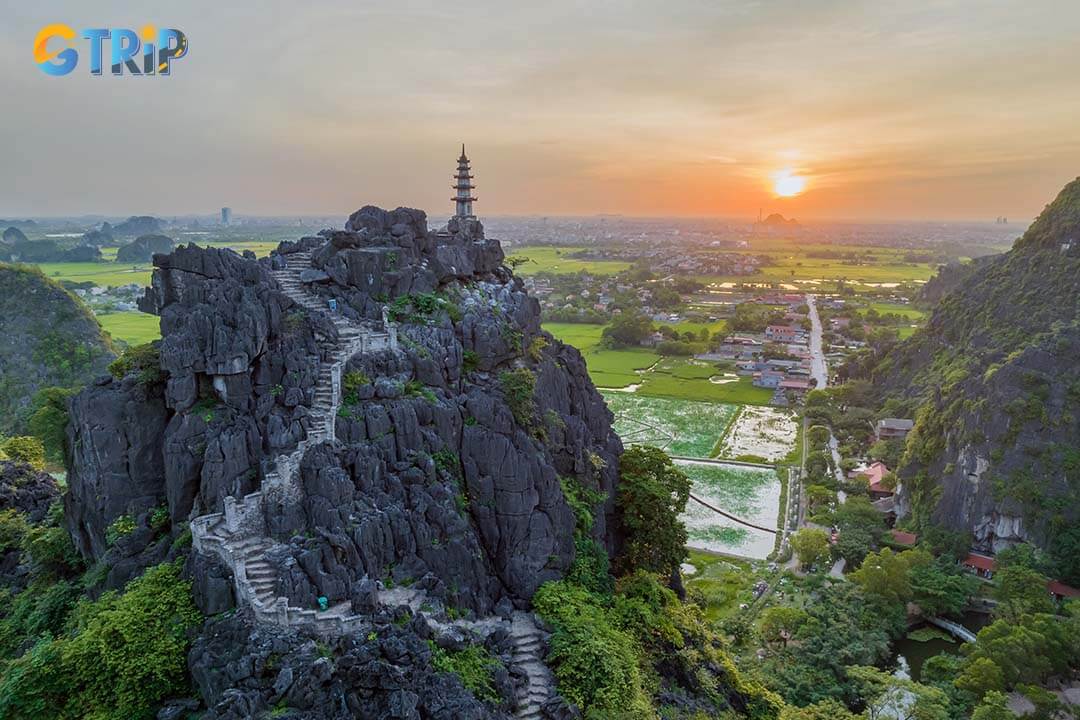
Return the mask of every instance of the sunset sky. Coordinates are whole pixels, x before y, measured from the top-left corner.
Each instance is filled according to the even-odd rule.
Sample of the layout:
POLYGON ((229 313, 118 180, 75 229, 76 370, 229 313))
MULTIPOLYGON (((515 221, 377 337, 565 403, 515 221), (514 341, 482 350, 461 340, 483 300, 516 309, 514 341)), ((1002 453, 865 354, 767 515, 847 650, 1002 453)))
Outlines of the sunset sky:
POLYGON ((238 214, 344 214, 366 203, 420 206, 436 216, 450 211, 450 178, 462 140, 473 158, 480 214, 618 214, 755 217, 759 208, 804 218, 903 219, 1031 219, 1080 168, 1080 2, 1040 0, 843 1, 839 0, 603 0, 538 2, 232 2, 70 2, 6 3, 0 34, 1 131, 4 142, 0 216, 214 212, 227 204, 238 214), (90 77, 84 41, 79 41, 80 66, 68 77, 50 77, 34 67, 32 45, 40 26, 58 21, 75 27, 177 27, 187 34, 191 49, 168 78, 90 77), (795 177, 806 185, 793 197, 776 196, 777 179, 795 177))

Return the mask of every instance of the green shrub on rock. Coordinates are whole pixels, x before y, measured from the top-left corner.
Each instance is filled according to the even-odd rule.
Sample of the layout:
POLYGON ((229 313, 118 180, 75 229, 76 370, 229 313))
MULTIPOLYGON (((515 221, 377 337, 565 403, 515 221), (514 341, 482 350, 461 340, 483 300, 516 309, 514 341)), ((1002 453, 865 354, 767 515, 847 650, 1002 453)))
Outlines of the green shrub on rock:
POLYGON ((108 370, 117 380, 137 372, 140 382, 153 382, 161 379, 159 341, 128 347, 116 360, 109 364, 108 370))
POLYGON ((84 718, 96 720, 150 720, 157 705, 165 698, 185 695, 188 691, 186 668, 188 634, 202 619, 191 598, 190 583, 181 579, 178 564, 163 564, 148 569, 142 576, 130 582, 122 593, 108 592, 95 601, 81 601, 72 612, 67 632, 54 639, 42 638, 32 649, 0 668, 0 717, 10 720, 38 720, 42 718, 84 718))
POLYGON ((497 704, 502 699, 496 689, 493 680, 493 672, 501 667, 501 663, 483 647, 478 645, 471 645, 459 650, 448 650, 440 648, 431 641, 432 664, 436 671, 455 674, 459 677, 463 685, 482 701, 497 704))
POLYGON ((31 436, 16 436, 6 440, 0 448, 7 458, 14 461, 26 463, 37 470, 43 470, 45 466, 45 447, 39 438, 31 436))

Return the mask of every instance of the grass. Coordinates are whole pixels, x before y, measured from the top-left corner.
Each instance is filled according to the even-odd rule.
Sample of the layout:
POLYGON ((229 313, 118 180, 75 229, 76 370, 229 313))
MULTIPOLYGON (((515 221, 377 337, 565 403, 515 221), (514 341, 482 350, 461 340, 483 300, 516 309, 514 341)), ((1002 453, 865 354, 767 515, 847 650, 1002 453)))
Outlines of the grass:
POLYGON ((518 266, 514 273, 521 275, 532 275, 542 272, 569 274, 585 271, 600 275, 612 275, 629 268, 631 263, 619 261, 600 261, 580 260, 568 257, 571 254, 583 248, 575 247, 521 246, 508 248, 507 255, 528 257, 529 261, 518 266))
POLYGON ((110 262, 98 263, 41 263, 37 265, 45 275, 56 280, 67 280, 75 282, 91 282, 100 287, 111 287, 132 284, 149 285, 152 269, 150 264, 127 265, 110 262))
POLYGON ((710 336, 727 331, 727 323, 724 319, 719 321, 701 323, 699 322, 683 321, 675 324, 669 323, 657 323, 657 326, 664 326, 671 327, 681 334, 690 331, 698 334, 703 329, 708 329, 710 336))
POLYGON ((134 311, 98 315, 97 317, 101 324, 112 337, 133 346, 152 341, 160 338, 159 317, 134 311))
MULTIPOLYGON (((936 273, 937 265, 930 263, 910 263, 903 260, 907 250, 900 248, 878 247, 841 247, 824 243, 808 243, 786 238, 757 238, 750 241, 750 247, 740 251, 744 254, 768 256, 772 264, 762 268, 761 274, 749 276, 704 276, 698 279, 709 282, 789 283, 793 281, 816 280, 831 284, 842 278, 851 283, 898 283, 927 280, 936 273), (815 258, 808 255, 816 251, 837 252, 838 250, 857 252, 868 260, 863 264, 851 264, 839 258, 815 258)), ((528 257, 530 261, 517 268, 518 274, 529 275, 541 272, 570 273, 585 271, 596 274, 613 274, 628 268, 630 263, 619 261, 599 261, 579 260, 567 257, 582 248, 575 247, 523 246, 509 249, 509 254, 528 257)))
POLYGON ((600 345, 603 326, 592 324, 560 323, 547 323, 543 326, 557 338, 581 351, 586 361, 590 376, 596 385, 603 388, 621 388, 638 383, 637 394, 646 396, 721 403, 767 405, 774 391, 754 387, 750 377, 740 377, 732 382, 722 383, 711 382, 710 378, 724 373, 715 364, 687 358, 662 356, 649 349, 607 350, 600 345))
POLYGON ((615 416, 615 429, 626 444, 637 443, 654 445, 673 455, 706 458, 720 435, 724 433, 735 415, 737 407, 725 404, 687 401, 642 396, 635 393, 605 392, 603 397, 615 416))
POLYGON ((873 309, 880 314, 894 314, 903 316, 915 322, 919 322, 925 318, 927 314, 925 311, 913 307, 909 305, 893 303, 879 302, 868 303, 868 307, 873 309))
POLYGON ((748 603, 752 601, 752 587, 759 578, 752 563, 745 561, 727 558, 700 550, 689 549, 687 561, 695 567, 696 571, 693 575, 683 577, 687 588, 694 593, 700 593, 704 613, 707 619, 715 622, 730 616, 737 612, 741 603, 748 603))
POLYGON ((660 360, 661 356, 649 349, 608 350, 600 346, 601 334, 604 326, 592 324, 562 323, 546 323, 543 328, 560 340, 577 348, 585 358, 590 375, 596 385, 603 387, 622 387, 640 382, 642 376, 636 371, 646 369, 660 360))
POLYGON ((714 364, 690 359, 666 357, 644 376, 638 393, 646 395, 690 400, 737 404, 767 405, 773 394, 772 390, 753 386, 751 377, 741 376, 732 382, 720 384, 711 382, 709 378, 723 373, 714 364))

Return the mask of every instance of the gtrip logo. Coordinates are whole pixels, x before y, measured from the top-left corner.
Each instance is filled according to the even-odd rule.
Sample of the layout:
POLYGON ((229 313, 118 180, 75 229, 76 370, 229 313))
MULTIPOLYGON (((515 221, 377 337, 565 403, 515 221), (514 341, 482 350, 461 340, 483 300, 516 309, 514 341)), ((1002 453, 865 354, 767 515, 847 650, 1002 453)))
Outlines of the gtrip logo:
POLYGON ((79 54, 74 45, 77 37, 88 40, 90 75, 103 75, 103 51, 107 40, 110 53, 110 71, 112 75, 123 75, 125 67, 130 75, 171 75, 171 61, 186 56, 188 48, 187 36, 179 30, 170 28, 158 29, 148 24, 138 32, 124 28, 87 28, 78 33, 66 24, 50 24, 40 30, 35 40, 33 49, 35 62, 42 71, 49 75, 62 76, 71 73, 78 64, 79 54))

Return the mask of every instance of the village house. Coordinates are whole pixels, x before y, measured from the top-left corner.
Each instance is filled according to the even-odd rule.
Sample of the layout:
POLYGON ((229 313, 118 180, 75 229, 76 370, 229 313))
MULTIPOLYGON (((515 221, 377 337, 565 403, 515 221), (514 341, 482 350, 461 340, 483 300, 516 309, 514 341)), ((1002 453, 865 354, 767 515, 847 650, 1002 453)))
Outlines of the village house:
POLYGON ((993 557, 971 552, 960 562, 963 568, 984 579, 991 580, 996 570, 996 562, 993 557))
POLYGON ((754 374, 752 384, 757 387, 776 389, 780 387, 781 382, 786 378, 784 372, 765 370, 754 374))
POLYGON ((859 470, 855 470, 849 473, 848 477, 854 479, 854 478, 865 477, 868 484, 868 488, 871 500, 879 500, 884 498, 891 497, 894 493, 894 489, 887 487, 884 483, 885 478, 890 472, 886 465, 880 461, 876 461, 866 468, 859 470))
POLYGON ((777 325, 768 325, 765 330, 765 336, 767 340, 776 342, 791 343, 801 339, 803 332, 801 329, 793 326, 777 325))
POLYGON ((877 422, 875 429, 875 436, 877 440, 897 438, 905 438, 910 430, 913 428, 914 423, 911 419, 883 418, 877 422))

